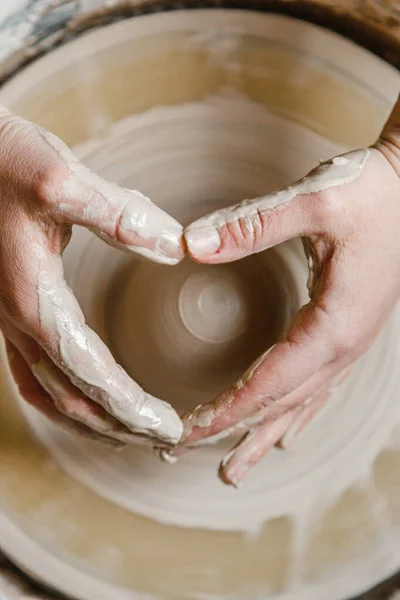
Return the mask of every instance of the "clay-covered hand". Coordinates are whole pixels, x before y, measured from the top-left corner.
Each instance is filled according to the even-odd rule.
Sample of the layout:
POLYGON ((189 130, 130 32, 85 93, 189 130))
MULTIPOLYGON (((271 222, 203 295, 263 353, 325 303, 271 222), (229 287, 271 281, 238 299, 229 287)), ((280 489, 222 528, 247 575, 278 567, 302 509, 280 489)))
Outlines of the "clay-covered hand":
POLYGON ((77 224, 89 228, 105 241, 121 249, 138 253, 152 260, 167 264, 175 264, 183 258, 182 226, 138 192, 121 188, 96 176, 80 163, 66 145, 55 136, 33 124, 10 114, 6 109, 0 108, 0 203, 1 225, 0 250, 0 326, 5 336, 11 370, 23 398, 50 419, 81 434, 118 444, 153 439, 175 444, 181 436, 182 424, 177 414, 168 404, 144 392, 114 360, 110 352, 100 339, 85 323, 84 315, 64 278, 61 255, 70 238, 72 225, 77 224))
POLYGON ((233 261, 301 235, 310 266, 309 290, 310 302, 297 314, 284 339, 258 360, 238 382, 218 397, 212 404, 199 407, 184 417, 186 446, 190 447, 209 437, 244 433, 242 439, 222 462, 220 472, 224 481, 238 486, 249 470, 277 443, 287 447, 325 402, 331 385, 342 377, 358 357, 366 351, 390 313, 400 294, 400 104, 397 104, 378 141, 373 147, 345 154, 320 165, 303 179, 286 189, 215 213, 199 220, 186 229, 185 236, 189 253, 198 262, 213 264, 233 261))

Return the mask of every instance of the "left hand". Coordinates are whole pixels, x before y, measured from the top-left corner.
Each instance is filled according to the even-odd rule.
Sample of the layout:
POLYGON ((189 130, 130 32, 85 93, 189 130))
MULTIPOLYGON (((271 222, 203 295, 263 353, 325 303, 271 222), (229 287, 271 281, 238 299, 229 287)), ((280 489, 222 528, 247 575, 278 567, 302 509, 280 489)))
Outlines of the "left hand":
POLYGON ((103 341, 87 324, 83 313, 64 276, 62 254, 69 241, 73 224, 88 228, 106 242, 122 250, 139 254, 159 263, 174 265, 183 258, 182 225, 138 192, 122 188, 97 176, 81 163, 64 143, 54 135, 0 107, 0 328, 6 338, 6 348, 10 369, 22 398, 47 418, 65 429, 116 446, 131 443, 178 442, 181 436, 182 424, 177 412, 168 404, 146 392, 119 366, 103 341))
POLYGON ((185 234, 189 255, 198 262, 213 264, 230 262, 263 250, 294 237, 302 237, 311 266, 309 289, 311 301, 300 310, 284 339, 265 354, 245 373, 239 381, 209 404, 197 408, 184 417, 185 431, 184 446, 169 453, 177 455, 198 444, 205 438, 244 434, 240 441, 221 463, 221 476, 225 482, 238 486, 249 470, 277 443, 287 447, 326 401, 331 385, 341 379, 354 362, 370 346, 400 295, 400 106, 398 102, 375 147, 349 153, 320 165, 307 176, 285 190, 222 210, 199 220, 188 227, 185 234))

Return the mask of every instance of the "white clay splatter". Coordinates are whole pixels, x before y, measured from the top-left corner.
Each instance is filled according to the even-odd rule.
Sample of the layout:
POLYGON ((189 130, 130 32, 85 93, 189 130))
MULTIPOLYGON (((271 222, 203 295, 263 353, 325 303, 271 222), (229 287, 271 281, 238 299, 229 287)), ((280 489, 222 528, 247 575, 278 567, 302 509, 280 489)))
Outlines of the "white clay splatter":
POLYGON ((160 401, 145 392, 131 380, 124 370, 114 362, 111 355, 96 333, 86 325, 83 314, 74 296, 64 280, 57 274, 42 271, 39 275, 38 288, 41 323, 46 332, 56 339, 55 359, 59 361, 59 366, 75 385, 90 398, 98 403, 117 419, 124 423, 134 432, 159 436, 170 442, 175 442, 180 439, 182 428, 181 421, 169 404, 160 401))
POLYGON ((282 208, 297 197, 303 195, 320 192, 332 188, 352 183, 360 176, 370 155, 370 149, 361 149, 342 156, 338 156, 322 164, 312 171, 308 175, 284 189, 262 197, 250 200, 245 200, 235 206, 223 209, 199 219, 185 229, 185 238, 189 248, 194 255, 204 253, 211 254, 217 251, 220 246, 221 242, 217 229, 241 219, 249 219, 261 212, 282 208))

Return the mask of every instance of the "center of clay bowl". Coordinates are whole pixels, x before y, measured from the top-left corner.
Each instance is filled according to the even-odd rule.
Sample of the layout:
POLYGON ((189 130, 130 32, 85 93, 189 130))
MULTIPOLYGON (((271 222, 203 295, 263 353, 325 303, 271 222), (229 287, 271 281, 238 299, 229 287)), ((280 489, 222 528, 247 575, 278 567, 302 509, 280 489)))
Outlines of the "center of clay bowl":
POLYGON ((130 264, 109 289, 109 307, 107 319, 107 334, 112 352, 120 364, 146 391, 171 403, 181 413, 210 400, 236 381, 254 360, 279 339, 299 305, 299 288, 293 277, 298 268, 291 264, 291 258, 275 249, 236 262, 222 265, 202 265, 187 259, 172 268, 133 258, 130 264))
POLYGON ((183 324, 192 336, 207 343, 227 343, 243 334, 249 319, 249 308, 246 302, 245 291, 238 278, 226 269, 217 273, 196 273, 189 277, 184 284, 179 295, 179 311, 183 324))

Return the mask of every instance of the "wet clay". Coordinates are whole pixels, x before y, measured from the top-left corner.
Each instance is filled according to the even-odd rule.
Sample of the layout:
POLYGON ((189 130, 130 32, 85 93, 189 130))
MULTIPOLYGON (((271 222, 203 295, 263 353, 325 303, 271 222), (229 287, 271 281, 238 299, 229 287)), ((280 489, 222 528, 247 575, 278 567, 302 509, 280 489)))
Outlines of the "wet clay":
MULTIPOLYGON (((399 567, 398 430, 389 435, 399 421, 398 312, 346 382, 335 390, 331 402, 304 437, 287 452, 272 451, 237 491, 220 484, 215 468, 233 441, 208 445, 170 465, 162 463, 149 448, 134 447, 118 452, 67 436, 16 401, 16 392, 4 365, 0 362, 3 419, 0 419, 0 499, 0 533, 5 548, 31 572, 79 600, 107 597, 114 600, 228 598, 315 600, 354 596, 399 567)), ((354 45, 304 23, 242 11, 191 11, 156 15, 124 22, 95 32, 33 65, 3 91, 2 103, 62 137, 95 173, 128 189, 137 189, 184 225, 247 198, 262 197, 297 180, 317 164, 352 147, 364 147, 374 138, 398 90, 398 75, 354 45)), ((209 269, 186 260, 173 268, 121 253, 82 228, 76 228, 64 258, 66 277, 78 299, 88 323, 110 347, 115 357, 146 391, 168 401, 181 412, 211 399, 274 342, 299 306, 307 300, 307 265, 300 242, 290 243, 232 265, 209 269)))
MULTIPOLYGON (((172 268, 123 254, 103 244, 84 229, 77 230, 64 258, 67 279, 78 299, 90 325, 108 345, 119 363, 149 393, 167 400, 180 414, 210 400, 242 375, 254 361, 278 340, 299 308, 308 300, 308 265, 299 239, 236 262, 220 266, 201 265, 187 259, 172 268)), ((135 184, 184 225, 202 214, 244 198, 282 187, 308 170, 315 163, 343 150, 317 134, 274 114, 237 93, 227 90, 198 102, 174 107, 161 107, 142 114, 131 116, 111 127, 106 136, 74 148, 80 158, 93 170, 111 181, 121 177, 121 166, 135 164, 135 184), (308 154, 301 153, 301 143, 310 149, 308 154)), ((254 472, 235 501, 235 511, 227 513, 222 499, 232 498, 216 479, 216 468, 231 443, 221 435, 201 451, 188 454, 168 470, 155 468, 151 450, 131 448, 112 456, 108 451, 98 463, 101 450, 64 435, 35 417, 35 430, 67 472, 123 507, 163 522, 219 529, 259 527, 268 518, 282 514, 283 509, 302 514, 309 492, 309 483, 303 478, 295 495, 279 484, 281 474, 273 452, 254 472), (170 479, 187 482, 177 493, 170 479), (259 500, 255 505, 253 494, 259 488, 259 500)), ((303 452, 297 448, 285 460, 285 476, 288 486, 297 481, 297 469, 306 464, 311 474, 323 478, 326 497, 336 496, 354 476, 356 461, 347 469, 340 468, 334 450, 338 442, 331 419, 324 414, 317 420, 313 434, 326 440, 320 450, 325 457, 324 471, 316 469, 321 456, 315 456, 312 430, 304 439, 303 452)), ((338 158, 322 166, 316 182, 300 181, 299 190, 319 188, 354 180, 361 172, 370 151, 361 151, 346 159, 338 158)), ((360 396, 351 407, 342 396, 343 408, 337 398, 330 407, 342 423, 341 410, 346 410, 344 436, 353 435, 361 415, 369 414, 364 397, 360 396)), ((127 170, 122 184, 130 188, 130 175, 127 170)), ((384 428, 377 429, 375 444, 379 444, 384 428)), ((285 202, 297 194, 290 187, 285 202)))

